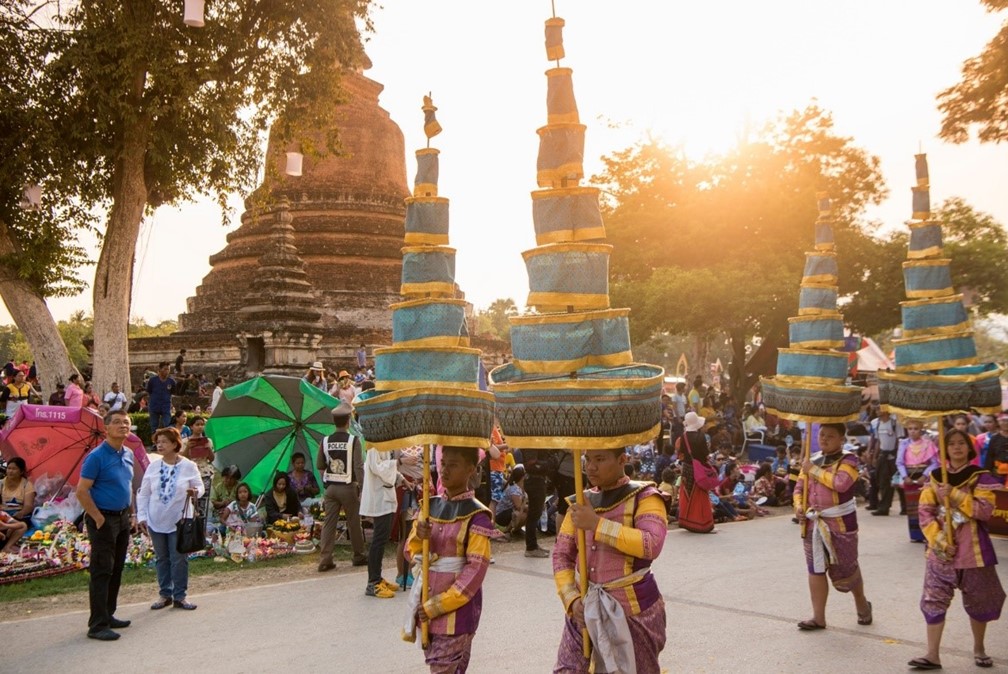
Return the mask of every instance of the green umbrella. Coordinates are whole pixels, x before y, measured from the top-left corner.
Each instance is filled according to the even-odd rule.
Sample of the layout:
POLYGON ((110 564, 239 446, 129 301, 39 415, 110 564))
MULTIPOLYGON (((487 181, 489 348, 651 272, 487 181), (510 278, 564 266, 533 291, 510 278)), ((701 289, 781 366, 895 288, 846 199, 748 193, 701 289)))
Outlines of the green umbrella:
POLYGON ((273 478, 277 471, 288 471, 293 453, 300 452, 306 456, 306 467, 312 471, 321 486, 321 480, 314 459, 323 437, 334 432, 331 411, 341 401, 299 378, 266 374, 226 389, 207 423, 206 432, 213 442, 216 454, 215 464, 219 467, 235 464, 241 470, 242 480, 248 484, 255 495, 260 495, 272 487, 273 478))

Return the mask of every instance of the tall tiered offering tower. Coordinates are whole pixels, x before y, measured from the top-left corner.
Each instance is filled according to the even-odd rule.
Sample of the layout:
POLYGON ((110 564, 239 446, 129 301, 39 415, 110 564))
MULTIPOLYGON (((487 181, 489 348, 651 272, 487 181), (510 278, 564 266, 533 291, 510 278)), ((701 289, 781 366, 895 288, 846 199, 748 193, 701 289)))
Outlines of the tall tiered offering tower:
MULTIPOLYGON (((412 197, 407 199, 400 293, 405 300, 391 305, 393 346, 375 350, 376 389, 356 404, 359 420, 368 445, 385 450, 410 446, 440 444, 487 448, 493 424, 493 394, 479 390, 480 351, 469 347, 464 300, 460 299, 455 279, 455 249, 448 247, 449 200, 438 195, 439 151, 429 147, 416 151, 418 168, 412 197)), ((428 139, 441 132, 430 97, 425 97, 423 108, 428 139)))
POLYGON ((582 185, 585 126, 580 123, 570 68, 558 65, 564 54, 562 35, 563 20, 554 16, 546 22, 546 57, 557 65, 547 71, 547 125, 538 130, 540 141, 537 168, 538 189, 531 194, 537 247, 524 253, 530 288, 527 303, 535 312, 510 319, 513 361, 492 371, 489 378, 496 398, 498 421, 511 446, 529 449, 589 450, 621 447, 655 438, 659 432, 662 368, 633 362, 629 334, 628 309, 611 309, 608 291, 608 263, 611 247, 604 243, 605 232, 598 203, 598 189, 582 185))
POLYGON ((789 347, 779 349, 776 376, 762 381, 763 401, 768 410, 783 418, 796 421, 829 423, 846 421, 856 418, 860 410, 861 397, 859 388, 846 385, 848 354, 838 349, 843 346, 844 334, 843 317, 837 308, 838 290, 838 268, 834 246, 830 198, 822 192, 817 197, 819 215, 815 224, 815 250, 806 253, 806 261, 800 288, 798 316, 789 318, 789 347))
POLYGON ((1001 398, 999 378, 1003 368, 993 363, 977 363, 976 347, 962 295, 955 293, 950 272, 950 259, 943 257, 942 225, 931 218, 928 166, 925 154, 915 155, 917 184, 913 188, 913 218, 907 223, 911 231, 907 259, 903 264, 906 300, 901 303, 903 338, 895 341, 895 372, 879 372, 880 402, 895 412, 916 416, 931 417, 970 411, 993 412, 1000 410, 1001 398))

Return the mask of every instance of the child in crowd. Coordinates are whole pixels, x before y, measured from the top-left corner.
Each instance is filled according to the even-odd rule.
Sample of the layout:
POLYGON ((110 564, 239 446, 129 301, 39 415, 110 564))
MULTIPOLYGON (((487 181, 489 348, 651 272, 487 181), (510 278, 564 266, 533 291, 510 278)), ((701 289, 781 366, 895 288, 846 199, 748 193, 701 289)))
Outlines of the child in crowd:
POLYGON ((407 554, 419 564, 423 540, 429 540, 429 550, 432 560, 429 570, 429 598, 421 604, 422 582, 420 571, 414 570, 415 581, 409 599, 409 609, 403 634, 404 640, 415 641, 415 627, 425 621, 429 626, 430 643, 425 649, 425 661, 432 673, 463 674, 467 671, 473 638, 478 626, 482 608, 482 585, 491 558, 490 539, 496 535, 489 509, 474 498, 469 482, 477 467, 478 455, 477 448, 446 446, 441 450, 440 477, 444 490, 443 495, 430 497, 430 520, 417 520, 407 543, 407 554))
POLYGON ((928 544, 923 590, 920 604, 927 626, 927 655, 912 660, 907 664, 916 669, 941 669, 939 652, 946 614, 956 589, 960 589, 973 636, 973 653, 976 666, 986 668, 993 666, 992 659, 985 653, 984 640, 987 623, 999 618, 1006 597, 995 568, 997 560, 986 525, 995 508, 994 490, 1000 482, 987 471, 970 463, 976 456, 974 444, 966 431, 955 428, 945 434, 948 459, 947 482, 942 481, 941 470, 935 470, 920 496, 919 507, 920 524, 928 544), (945 503, 951 508, 951 539, 943 514, 945 503))

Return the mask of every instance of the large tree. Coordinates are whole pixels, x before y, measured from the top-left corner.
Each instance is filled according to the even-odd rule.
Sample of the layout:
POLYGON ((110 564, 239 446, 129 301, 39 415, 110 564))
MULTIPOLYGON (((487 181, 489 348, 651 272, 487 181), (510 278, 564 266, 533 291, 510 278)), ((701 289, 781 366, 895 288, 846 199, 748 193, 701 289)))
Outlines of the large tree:
MULTIPOLYGON (((43 62, 34 64, 47 95, 39 104, 54 121, 64 153, 51 169, 62 199, 107 212, 93 286, 94 330, 94 380, 101 389, 114 380, 129 385, 127 334, 135 249, 142 219, 155 209, 212 192, 223 202, 226 192, 251 188, 260 165, 263 134, 282 112, 272 131, 281 143, 307 141, 309 129, 335 129, 342 93, 338 85, 341 67, 355 67, 363 59, 358 24, 366 21, 370 0, 301 0, 297 2, 246 2, 242 0, 218 0, 208 3, 205 29, 183 26, 180 3, 169 0, 128 0, 112 3, 95 0, 81 0, 75 4, 47 3, 45 24, 38 18, 38 30, 62 33, 68 39, 43 62)), ((335 135, 322 147, 305 150, 337 150, 335 135)))
MULTIPOLYGON (((998 33, 986 46, 980 55, 969 59, 963 64, 961 81, 938 94, 939 108, 943 115, 940 137, 951 142, 960 143, 968 141, 972 128, 978 127, 978 136, 981 142, 1000 142, 1008 140, 1008 20, 998 33)), ((1008 0, 980 0, 989 11, 1000 11, 1008 8, 1008 0)))
POLYGON ((608 158, 605 174, 598 178, 613 197, 606 220, 609 240, 615 247, 611 263, 614 274, 613 303, 633 308, 631 324, 636 341, 658 332, 710 335, 725 330, 730 339, 733 356, 730 369, 736 394, 742 396, 756 377, 765 372, 748 358, 760 343, 768 351, 786 338, 787 317, 795 313, 805 250, 812 246, 817 191, 826 190, 833 197, 837 231, 848 233, 847 239, 866 236, 855 226, 866 205, 879 202, 885 193, 878 159, 835 133, 831 116, 814 105, 770 122, 757 136, 723 156, 696 162, 653 141, 608 158))
POLYGON ((67 147, 59 141, 59 129, 51 113, 40 104, 51 93, 39 67, 49 55, 67 46, 68 35, 60 31, 39 30, 36 21, 39 10, 31 3, 15 0, 0 0, 0 154, 4 159, 0 164, 0 296, 27 340, 44 390, 52 390, 56 382, 63 381, 76 369, 46 303, 47 297, 76 295, 85 287, 75 270, 87 259, 83 250, 76 244, 77 228, 93 225, 92 213, 76 199, 60 199, 59 171, 55 168, 68 161, 67 147), (26 209, 25 187, 35 185, 41 188, 41 202, 26 209))

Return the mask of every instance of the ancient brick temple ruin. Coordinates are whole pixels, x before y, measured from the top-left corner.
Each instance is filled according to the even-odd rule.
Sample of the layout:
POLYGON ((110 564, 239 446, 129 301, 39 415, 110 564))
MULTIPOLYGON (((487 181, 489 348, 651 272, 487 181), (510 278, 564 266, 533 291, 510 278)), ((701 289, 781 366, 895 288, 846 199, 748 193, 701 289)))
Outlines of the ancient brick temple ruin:
MULTIPOLYGON (((351 368, 356 348, 363 342, 371 348, 392 342, 389 304, 399 300, 406 185, 403 133, 377 101, 383 86, 358 72, 347 72, 343 81, 350 100, 342 106, 338 126, 342 152, 321 157, 304 156, 303 176, 285 175, 285 153, 298 147, 280 147, 271 136, 267 151, 267 168, 262 185, 247 199, 240 226, 228 235, 226 247, 210 257, 211 268, 179 317, 179 331, 169 337, 131 339, 130 348, 133 382, 142 381, 142 374, 161 360, 173 361, 181 348, 186 348, 186 369, 209 375, 225 374, 232 383, 260 372, 300 374, 315 360, 323 361, 327 369, 351 368)), ((324 148, 324 130, 319 130, 312 140, 324 148)))

